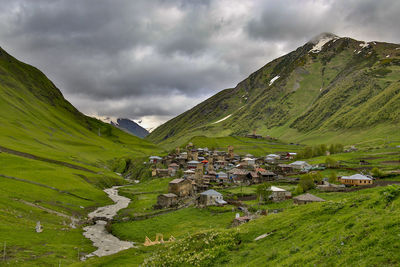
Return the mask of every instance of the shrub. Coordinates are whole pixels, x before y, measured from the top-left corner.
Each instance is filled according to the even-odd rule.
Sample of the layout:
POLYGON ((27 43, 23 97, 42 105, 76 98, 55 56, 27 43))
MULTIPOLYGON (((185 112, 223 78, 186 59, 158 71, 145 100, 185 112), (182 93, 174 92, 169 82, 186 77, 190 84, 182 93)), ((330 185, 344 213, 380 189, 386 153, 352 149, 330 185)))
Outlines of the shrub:
POLYGON ((378 177, 379 178, 383 176, 384 175, 382 171, 376 167, 372 169, 371 172, 374 177, 378 177))
POLYGON ((337 182, 337 176, 336 172, 332 172, 329 177, 329 181, 330 183, 334 183, 337 182))
POLYGON ((218 265, 218 263, 222 263, 228 261, 227 252, 236 248, 240 243, 239 232, 232 230, 224 230, 222 231, 211 230, 200 232, 173 243, 168 244, 158 250, 150 257, 144 260, 143 266, 205 266, 218 265))
POLYGON ((339 165, 339 163, 334 159, 330 157, 327 157, 325 161, 326 166, 330 168, 337 168, 339 165))
POLYGON ((400 186, 398 185, 390 185, 380 192, 380 193, 383 199, 386 203, 388 205, 400 196, 400 186))
POLYGON ((311 175, 309 174, 305 174, 307 175, 303 175, 300 179, 299 185, 301 188, 303 192, 305 192, 311 189, 315 188, 315 185, 311 175))

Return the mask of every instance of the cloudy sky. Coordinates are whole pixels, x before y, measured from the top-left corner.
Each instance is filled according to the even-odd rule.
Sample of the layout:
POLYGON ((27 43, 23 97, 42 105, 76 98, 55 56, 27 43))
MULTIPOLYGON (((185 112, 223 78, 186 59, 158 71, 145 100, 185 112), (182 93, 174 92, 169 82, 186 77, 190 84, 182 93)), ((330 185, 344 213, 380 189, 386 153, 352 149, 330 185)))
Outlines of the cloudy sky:
POLYGON ((143 120, 142 126, 153 127, 181 113, 222 89, 232 87, 269 61, 300 46, 321 32, 332 32, 339 35, 367 41, 378 40, 400 43, 400 0, 328 0, 324 1, 308 0, 153 0, 0 0, 0 46, 19 59, 39 68, 58 86, 68 100, 84 113, 90 115, 130 118, 136 120, 143 120))

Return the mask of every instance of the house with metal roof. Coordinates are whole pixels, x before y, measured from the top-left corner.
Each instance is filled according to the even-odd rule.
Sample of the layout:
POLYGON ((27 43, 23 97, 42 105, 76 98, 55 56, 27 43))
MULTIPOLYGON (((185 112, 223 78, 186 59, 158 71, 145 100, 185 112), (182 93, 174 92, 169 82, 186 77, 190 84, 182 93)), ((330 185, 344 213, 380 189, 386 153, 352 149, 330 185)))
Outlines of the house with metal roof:
POLYGON ((373 184, 373 179, 367 176, 360 174, 353 174, 355 175, 347 176, 343 176, 338 179, 342 184, 347 185, 354 185, 358 186, 365 185, 369 185, 373 184))
POLYGON ((223 200, 223 198, 222 194, 212 189, 211 189, 204 192, 200 193, 198 203, 199 206, 206 206, 219 205, 223 205, 227 204, 227 202, 223 200))

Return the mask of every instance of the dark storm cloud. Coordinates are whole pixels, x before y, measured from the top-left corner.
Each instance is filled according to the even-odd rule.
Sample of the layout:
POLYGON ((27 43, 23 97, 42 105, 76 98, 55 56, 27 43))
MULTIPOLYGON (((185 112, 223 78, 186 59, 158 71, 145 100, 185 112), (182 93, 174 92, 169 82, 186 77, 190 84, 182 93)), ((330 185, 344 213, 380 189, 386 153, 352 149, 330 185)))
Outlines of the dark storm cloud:
POLYGON ((377 1, 367 0, 354 1, 274 0, 267 1, 249 0, 209 0, 205 1, 191 0, 45 0, 0 0, 0 45, 16 57, 40 68, 53 80, 71 102, 84 112, 103 116, 126 117, 136 119, 147 118, 148 124, 154 125, 178 114, 221 89, 231 87, 267 62, 303 44, 313 36, 326 31, 367 40, 399 41, 398 15, 400 8, 398 1, 392 0, 377 1))
POLYGON ((399 24, 400 20, 399 14, 400 8, 400 2, 396 0, 384 0, 380 1, 370 0, 327 0, 323 1, 301 0, 282 0, 280 1, 266 1, 259 4, 259 14, 250 20, 246 27, 250 37, 255 38, 259 38, 268 41, 286 41, 284 42, 299 40, 304 41, 321 32, 332 32, 344 36, 359 38, 382 40, 396 42, 400 41, 398 35, 400 32, 400 28, 395 26, 399 24))

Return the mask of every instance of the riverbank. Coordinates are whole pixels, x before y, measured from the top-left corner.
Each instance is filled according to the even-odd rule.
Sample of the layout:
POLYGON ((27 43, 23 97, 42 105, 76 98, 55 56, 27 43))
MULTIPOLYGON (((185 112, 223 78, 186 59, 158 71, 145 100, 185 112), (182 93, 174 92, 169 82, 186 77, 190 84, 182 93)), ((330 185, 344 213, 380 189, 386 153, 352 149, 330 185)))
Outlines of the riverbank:
POLYGON ((87 226, 83 228, 84 232, 83 235, 92 241, 94 246, 97 247, 97 250, 83 257, 82 256, 82 260, 95 256, 101 257, 111 255, 119 252, 133 247, 135 243, 126 241, 122 241, 108 232, 106 229, 107 221, 105 220, 110 220, 116 215, 119 210, 126 208, 129 204, 131 200, 126 197, 118 195, 118 189, 122 186, 115 186, 104 190, 104 191, 116 204, 100 207, 94 211, 88 214, 89 221, 90 219, 96 223, 93 225, 87 226))

